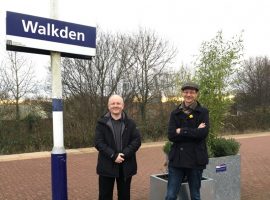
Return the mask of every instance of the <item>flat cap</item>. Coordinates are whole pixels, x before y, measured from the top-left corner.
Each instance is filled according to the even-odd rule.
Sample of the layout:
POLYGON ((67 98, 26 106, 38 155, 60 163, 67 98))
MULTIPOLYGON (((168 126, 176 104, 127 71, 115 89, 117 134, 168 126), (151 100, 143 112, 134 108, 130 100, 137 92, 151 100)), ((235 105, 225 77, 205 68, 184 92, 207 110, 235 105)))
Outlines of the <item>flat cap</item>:
POLYGON ((197 91, 199 91, 199 85, 193 82, 187 82, 183 84, 181 88, 182 91, 186 89, 193 89, 197 91))

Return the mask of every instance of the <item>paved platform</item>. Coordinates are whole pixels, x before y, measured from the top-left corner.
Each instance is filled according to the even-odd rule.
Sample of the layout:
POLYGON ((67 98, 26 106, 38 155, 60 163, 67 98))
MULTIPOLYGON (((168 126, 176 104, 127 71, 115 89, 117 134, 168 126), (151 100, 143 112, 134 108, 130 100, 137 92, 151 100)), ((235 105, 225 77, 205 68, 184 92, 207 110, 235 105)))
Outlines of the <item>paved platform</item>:
MULTIPOLYGON (((51 199, 51 180, 50 157, 50 152, 38 152, 36 153, 21 154, 0 156, 0 200, 47 200, 51 199)), ((229 136, 225 137, 235 137, 241 144, 240 152, 241 156, 241 200, 270 200, 270 154, 270 132, 263 133, 229 136)), ((98 190, 97 186, 98 182, 98 177, 95 172, 97 153, 94 148, 84 148, 86 149, 67 150, 68 192, 69 200, 97 200, 98 190)), ((131 200, 147 200, 149 193, 149 175, 164 172, 164 165, 165 157, 161 148, 164 142, 152 143, 143 144, 137 154, 138 164, 138 173, 132 181, 131 200)))

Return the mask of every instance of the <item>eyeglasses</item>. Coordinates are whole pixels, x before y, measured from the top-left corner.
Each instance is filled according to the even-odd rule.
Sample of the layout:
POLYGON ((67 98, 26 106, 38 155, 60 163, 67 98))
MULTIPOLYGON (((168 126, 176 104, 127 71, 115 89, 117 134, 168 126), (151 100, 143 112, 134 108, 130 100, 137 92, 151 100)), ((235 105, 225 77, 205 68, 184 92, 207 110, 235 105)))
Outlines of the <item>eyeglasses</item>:
POLYGON ((197 94, 197 92, 193 90, 187 91, 189 90, 185 90, 184 92, 183 90, 183 94, 193 94, 191 95, 197 94))

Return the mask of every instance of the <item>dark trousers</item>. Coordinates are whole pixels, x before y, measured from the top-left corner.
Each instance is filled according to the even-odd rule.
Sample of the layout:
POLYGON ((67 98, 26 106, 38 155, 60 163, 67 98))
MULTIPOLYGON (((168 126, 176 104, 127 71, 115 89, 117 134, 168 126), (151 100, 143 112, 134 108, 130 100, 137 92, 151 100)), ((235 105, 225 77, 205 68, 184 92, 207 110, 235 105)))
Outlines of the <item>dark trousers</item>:
POLYGON ((203 170, 201 169, 178 168, 173 167, 169 167, 168 178, 167 191, 166 200, 176 200, 182 183, 185 176, 187 177, 187 180, 189 185, 191 200, 201 200, 200 195, 200 191, 202 175, 203 170))
POLYGON ((131 181, 132 177, 126 178, 123 177, 123 173, 121 171, 120 173, 120 177, 118 178, 111 177, 99 176, 99 200, 112 200, 113 198, 113 193, 114 183, 116 179, 117 187, 118 200, 130 200, 130 191, 131 181))

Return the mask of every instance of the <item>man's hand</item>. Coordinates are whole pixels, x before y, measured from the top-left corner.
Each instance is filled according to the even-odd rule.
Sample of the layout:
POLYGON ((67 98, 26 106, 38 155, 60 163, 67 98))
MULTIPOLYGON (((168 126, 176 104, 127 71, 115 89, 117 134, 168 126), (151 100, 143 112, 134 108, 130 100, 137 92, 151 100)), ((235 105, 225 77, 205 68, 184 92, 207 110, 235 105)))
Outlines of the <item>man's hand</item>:
POLYGON ((198 127, 199 128, 205 128, 206 126, 206 124, 205 123, 201 123, 198 127))
POLYGON ((124 160, 124 154, 123 153, 119 153, 116 159, 115 160, 116 163, 122 163, 124 160))
POLYGON ((180 134, 181 129, 179 128, 176 129, 176 134, 180 134))

